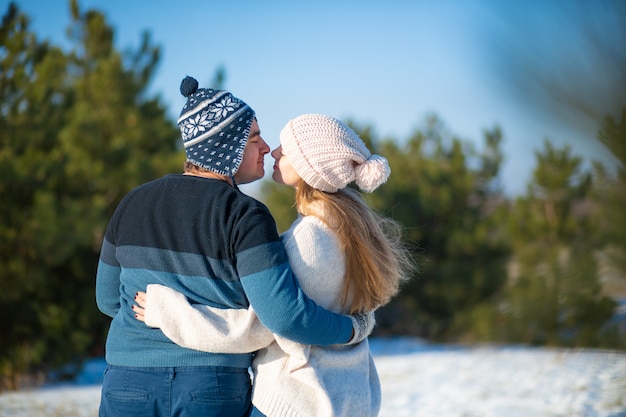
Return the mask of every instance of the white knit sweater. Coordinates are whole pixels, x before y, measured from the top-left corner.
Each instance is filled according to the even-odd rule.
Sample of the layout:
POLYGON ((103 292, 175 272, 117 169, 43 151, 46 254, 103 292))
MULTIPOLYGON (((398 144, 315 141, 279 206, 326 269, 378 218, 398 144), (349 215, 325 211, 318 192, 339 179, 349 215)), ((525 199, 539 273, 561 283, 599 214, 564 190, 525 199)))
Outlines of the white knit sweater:
MULTIPOLYGON (((326 347, 302 345, 270 333, 258 320, 252 310, 227 310, 189 304, 185 297, 171 289, 160 285, 150 285, 147 290, 146 325, 159 328, 177 344, 196 350, 239 353, 259 350, 253 362, 254 380, 252 403, 268 417, 293 417, 318 416, 365 417, 378 415, 381 397, 379 378, 369 348, 367 339, 357 344, 326 347)), ((315 216, 300 217, 282 237, 293 270, 304 292, 321 306, 337 313, 347 313, 348 309, 341 307, 340 300, 345 270, 345 258, 335 233, 315 216)))

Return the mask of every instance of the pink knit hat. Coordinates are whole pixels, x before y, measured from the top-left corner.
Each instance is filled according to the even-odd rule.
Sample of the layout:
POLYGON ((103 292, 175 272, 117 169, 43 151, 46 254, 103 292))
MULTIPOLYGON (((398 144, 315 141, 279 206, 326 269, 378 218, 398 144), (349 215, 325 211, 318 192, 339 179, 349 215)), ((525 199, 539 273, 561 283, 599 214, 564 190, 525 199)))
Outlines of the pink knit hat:
POLYGON ((280 140, 283 154, 287 156, 298 174, 307 184, 319 190, 332 193, 347 186, 350 182, 355 181, 357 185, 362 191, 371 192, 386 181, 390 174, 390 169, 387 159, 381 156, 371 154, 364 143, 356 133, 342 122, 329 116, 314 114, 305 114, 289 121, 280 133, 280 140))

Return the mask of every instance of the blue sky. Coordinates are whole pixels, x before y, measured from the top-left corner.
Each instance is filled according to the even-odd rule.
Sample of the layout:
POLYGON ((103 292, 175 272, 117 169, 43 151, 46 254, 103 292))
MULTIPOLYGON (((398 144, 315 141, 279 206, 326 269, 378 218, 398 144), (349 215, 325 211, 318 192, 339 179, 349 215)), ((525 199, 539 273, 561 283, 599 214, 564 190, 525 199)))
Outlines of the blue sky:
MULTIPOLYGON (((162 47, 162 58, 150 90, 161 97, 174 120, 185 102, 179 91, 180 80, 186 75, 192 75, 205 87, 211 82, 218 67, 223 66, 226 72, 225 87, 254 108, 265 140, 273 147, 278 146, 278 133, 287 120, 303 113, 322 113, 361 124, 370 123, 380 137, 401 140, 423 124, 425 116, 437 114, 457 136, 482 146, 483 131, 499 124, 504 134, 502 184, 508 194, 522 193, 534 167, 534 154, 546 137, 557 145, 572 144, 574 153, 590 158, 612 162, 611 156, 593 139, 593 132, 574 131, 548 118, 539 117, 508 93, 505 80, 494 71, 492 39, 503 34, 516 17, 516 13, 501 14, 496 0, 462 1, 367 1, 262 1, 80 0, 81 11, 94 7, 103 12, 114 29, 117 49, 138 48, 142 31, 151 31, 152 42, 162 47)), ((42 38, 48 38, 56 45, 67 44, 65 30, 69 23, 69 2, 62 0, 20 0, 17 5, 31 18, 31 28, 42 38)), ((544 22, 552 22, 549 10, 539 8, 524 15, 544 22)), ((266 173, 272 172, 269 156, 266 160, 266 173)), ((523 44, 526 39, 520 36, 513 41, 523 44)), ((7 0, 0 0, 5 11, 7 0)))

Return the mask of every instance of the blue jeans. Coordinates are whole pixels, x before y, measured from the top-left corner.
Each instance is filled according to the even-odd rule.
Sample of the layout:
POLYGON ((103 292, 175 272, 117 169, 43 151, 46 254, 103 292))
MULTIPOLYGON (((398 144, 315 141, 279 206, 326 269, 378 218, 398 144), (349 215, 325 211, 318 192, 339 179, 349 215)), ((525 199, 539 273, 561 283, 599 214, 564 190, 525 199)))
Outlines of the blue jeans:
POLYGON ((216 417, 247 416, 251 406, 251 380, 247 369, 241 368, 203 366, 164 368, 152 368, 124 367, 108 365, 104 374, 99 413, 99 417, 216 417))

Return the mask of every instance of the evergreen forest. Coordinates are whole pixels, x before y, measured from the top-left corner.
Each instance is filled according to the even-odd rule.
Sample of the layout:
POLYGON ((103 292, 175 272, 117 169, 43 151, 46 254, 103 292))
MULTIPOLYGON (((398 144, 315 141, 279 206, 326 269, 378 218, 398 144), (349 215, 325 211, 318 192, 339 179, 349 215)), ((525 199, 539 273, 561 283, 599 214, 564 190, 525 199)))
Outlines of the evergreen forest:
MULTIPOLYGON (((500 180, 505 126, 485 130, 479 147, 461 138, 437 115, 428 115, 408 138, 382 139, 376 136, 374 126, 350 122, 374 152, 387 157, 394 173, 383 187, 364 197, 373 208, 400 223, 417 267, 397 297, 378 311, 374 337, 409 335, 443 343, 490 343, 626 350, 626 324, 613 321, 620 297, 626 299, 626 102, 617 117, 604 114, 593 139, 602 143, 620 163, 615 171, 594 160, 590 165, 571 146, 557 147, 547 139, 536 152, 531 178, 524 193, 513 197, 505 195, 500 180)), ((102 356, 109 320, 95 305, 95 273, 104 230, 118 202, 135 186, 168 173, 181 172, 184 159, 176 124, 167 117, 167 107, 147 90, 160 59, 160 49, 146 32, 136 49, 122 52, 115 49, 113 27, 99 11, 80 9, 77 0, 70 1, 72 21, 68 34, 74 47, 69 51, 39 39, 29 26, 29 19, 14 2, 3 10, 0 31, 0 299, 0 389, 14 389, 41 381, 52 371, 71 373, 86 357, 102 356)), ((295 218, 292 189, 265 180, 260 193, 276 219, 279 232, 286 230, 295 218)))

